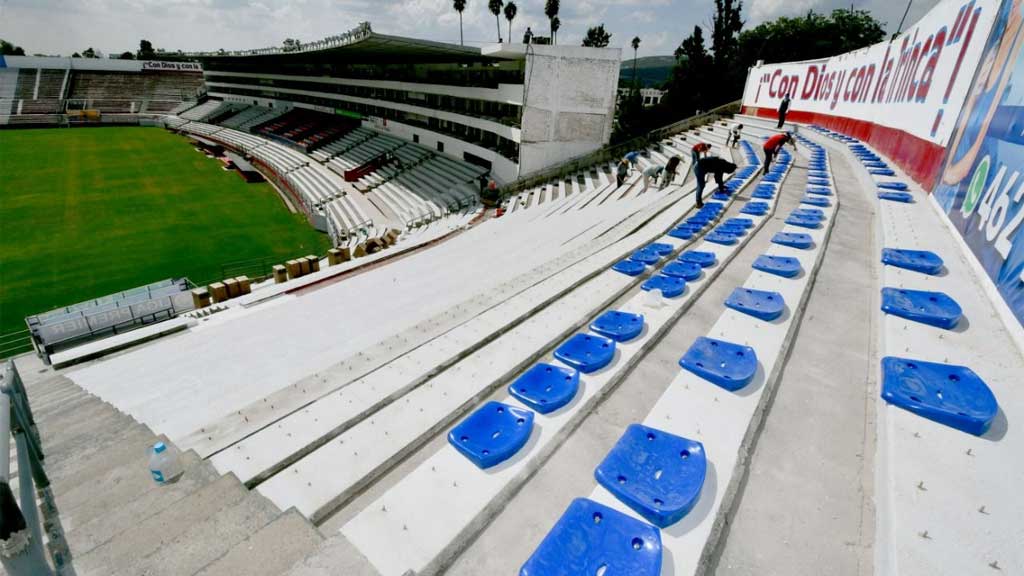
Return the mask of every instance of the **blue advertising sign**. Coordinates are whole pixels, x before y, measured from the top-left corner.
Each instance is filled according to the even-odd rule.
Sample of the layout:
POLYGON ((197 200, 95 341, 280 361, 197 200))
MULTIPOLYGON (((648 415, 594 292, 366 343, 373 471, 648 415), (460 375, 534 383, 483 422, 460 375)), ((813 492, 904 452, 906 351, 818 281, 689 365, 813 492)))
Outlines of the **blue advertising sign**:
POLYGON ((968 95, 948 147, 942 173, 933 194, 995 285, 1019 322, 1024 325, 1024 185, 1024 60, 1021 53, 1024 42, 1024 0, 1006 0, 1002 4, 968 95))

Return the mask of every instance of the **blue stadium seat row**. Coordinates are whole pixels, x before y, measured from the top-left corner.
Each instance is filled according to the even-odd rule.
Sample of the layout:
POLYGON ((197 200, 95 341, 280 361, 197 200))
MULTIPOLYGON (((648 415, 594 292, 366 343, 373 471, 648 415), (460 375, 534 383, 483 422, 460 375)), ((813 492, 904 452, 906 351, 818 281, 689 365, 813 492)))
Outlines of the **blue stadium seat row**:
MULTIPOLYGON (((881 360, 882 382, 881 397, 888 403, 935 422, 975 435, 981 435, 987 432, 999 411, 999 405, 992 391, 982 379, 968 367, 892 356, 887 356, 881 360)), ((955 300, 943 292, 884 287, 882 291, 882 312, 946 330, 955 329, 962 317, 962 309, 955 300)), ((881 256, 882 264, 928 275, 938 275, 945 266, 941 257, 931 251, 893 248, 883 248, 881 256)), ((858 140, 824 128, 812 126, 818 132, 845 143, 872 177, 890 177, 896 175, 880 171, 888 169, 882 159, 858 140)), ((906 182, 876 181, 879 199, 907 203, 914 202, 906 182)))

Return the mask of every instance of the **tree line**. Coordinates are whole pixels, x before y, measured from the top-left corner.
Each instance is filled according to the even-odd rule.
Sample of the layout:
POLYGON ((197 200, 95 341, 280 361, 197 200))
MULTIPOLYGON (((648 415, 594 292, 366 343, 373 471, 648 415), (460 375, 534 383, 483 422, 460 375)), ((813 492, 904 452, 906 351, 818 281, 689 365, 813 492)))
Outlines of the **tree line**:
POLYGON ((658 105, 644 109, 635 78, 628 97, 620 104, 618 123, 614 139, 620 141, 645 133, 653 129, 739 99, 742 95, 748 69, 760 60, 771 63, 823 58, 862 48, 881 41, 886 37, 882 24, 866 10, 838 9, 827 15, 809 11, 800 17, 781 17, 743 31, 742 0, 715 0, 715 12, 710 25, 711 46, 707 45, 704 28, 696 26, 674 51, 676 62, 668 79, 661 88, 667 92, 658 105))

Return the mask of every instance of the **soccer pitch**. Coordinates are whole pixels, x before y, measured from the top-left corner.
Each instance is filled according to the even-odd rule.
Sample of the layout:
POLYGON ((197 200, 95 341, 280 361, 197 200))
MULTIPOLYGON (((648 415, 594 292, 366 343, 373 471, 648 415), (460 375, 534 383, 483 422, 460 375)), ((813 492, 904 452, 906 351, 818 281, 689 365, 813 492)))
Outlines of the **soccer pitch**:
POLYGON ((235 173, 223 171, 220 163, 195 151, 185 138, 157 128, 106 127, 71 129, 0 130, 0 334, 23 329, 25 316, 167 278, 185 276, 197 282, 217 280, 223 263, 265 257, 283 260, 312 253, 323 254, 329 246, 328 236, 313 229, 300 214, 290 214, 269 183, 247 184, 235 173))

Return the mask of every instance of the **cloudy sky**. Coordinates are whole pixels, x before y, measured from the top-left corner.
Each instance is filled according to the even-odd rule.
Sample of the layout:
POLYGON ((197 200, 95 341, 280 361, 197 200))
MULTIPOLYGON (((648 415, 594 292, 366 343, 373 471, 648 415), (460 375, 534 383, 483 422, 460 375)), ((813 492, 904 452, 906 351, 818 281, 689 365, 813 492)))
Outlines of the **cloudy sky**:
MULTIPOLYGON (((285 37, 313 40, 350 29, 362 21, 370 21, 376 32, 458 42, 458 18, 450 0, 0 0, 0 37, 24 47, 27 53, 70 54, 91 46, 108 54, 137 49, 139 38, 149 39, 155 46, 168 49, 204 50, 254 48, 280 44, 285 37)), ((695 25, 709 26, 714 8, 714 0, 561 0, 559 43, 578 44, 589 26, 603 23, 612 34, 612 46, 627 47, 634 34, 642 39, 640 55, 670 54, 695 25)), ((849 0, 747 0, 743 14, 748 27, 780 15, 798 15, 812 8, 819 11, 850 7, 849 0)), ((495 42, 497 34, 495 19, 487 8, 487 0, 467 0, 464 22, 466 43, 495 42)), ((543 12, 544 0, 517 0, 518 15, 513 24, 513 37, 520 38, 527 25, 539 34, 547 34, 548 24, 543 12)), ((892 32, 896 28, 906 6, 903 0, 855 0, 854 7, 871 10, 892 32)), ((914 0, 907 22, 914 22, 938 0, 914 0)), ((507 22, 501 17, 503 35, 507 35, 507 22)))

